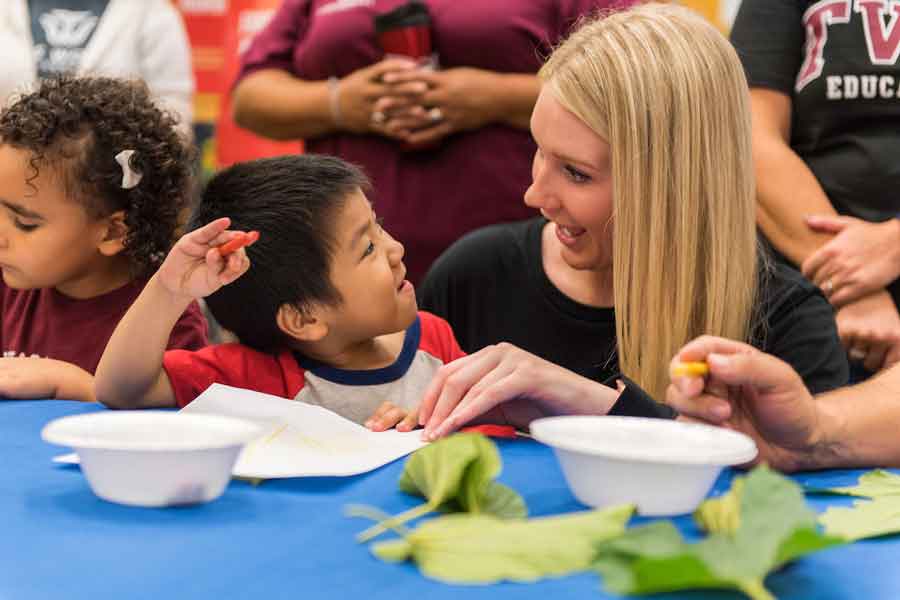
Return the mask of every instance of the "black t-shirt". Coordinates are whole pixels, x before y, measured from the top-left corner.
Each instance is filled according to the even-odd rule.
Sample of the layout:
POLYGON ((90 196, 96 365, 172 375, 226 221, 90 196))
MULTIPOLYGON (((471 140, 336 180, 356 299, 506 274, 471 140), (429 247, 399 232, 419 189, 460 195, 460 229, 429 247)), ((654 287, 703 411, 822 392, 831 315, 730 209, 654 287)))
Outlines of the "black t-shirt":
MULTIPOLYGON (((450 247, 434 264, 419 289, 420 307, 442 317, 450 323, 463 350, 470 353, 492 344, 505 341, 596 381, 609 382, 620 376, 615 349, 615 309, 590 307, 572 300, 553 285, 543 269, 541 249, 544 218, 522 222, 490 226, 469 234, 450 247)), ((759 325, 754 334, 754 345, 790 364, 801 376, 811 391, 817 393, 845 385, 848 377, 846 356, 837 334, 833 310, 819 290, 794 270, 784 265, 775 264, 762 278, 762 302, 757 309, 759 325)), ((646 407, 628 406, 621 398, 613 411, 618 414, 646 414, 646 407)))
POLYGON ((93 35, 110 0, 28 0, 29 11, 36 64, 36 71, 39 77, 46 77, 61 73, 74 73, 79 67, 83 53, 93 35))
POLYGON ((886 2, 790 0, 754 0, 742 2, 730 36, 745 68, 750 86, 767 88, 786 93, 792 100, 791 146, 810 168, 837 211, 871 221, 883 221, 900 213, 900 62, 900 20, 886 2))

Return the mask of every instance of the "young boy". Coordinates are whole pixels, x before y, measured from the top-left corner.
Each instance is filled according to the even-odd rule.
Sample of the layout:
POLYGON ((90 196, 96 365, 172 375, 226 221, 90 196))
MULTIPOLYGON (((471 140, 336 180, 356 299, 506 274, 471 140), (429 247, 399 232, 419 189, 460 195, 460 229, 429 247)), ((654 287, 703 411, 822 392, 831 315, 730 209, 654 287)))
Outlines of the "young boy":
POLYGON ((413 286, 405 279, 404 248, 381 228, 363 191, 368 184, 361 171, 335 157, 297 155, 248 162, 222 171, 211 180, 191 221, 192 232, 181 238, 115 330, 96 373, 97 399, 113 408, 184 406, 214 382, 260 391, 323 406, 372 429, 412 429, 416 422, 415 409, 436 368, 463 355, 447 323, 431 314, 418 312, 413 286), (242 343, 207 347, 199 351, 165 351, 165 340, 183 307, 203 296, 217 321, 236 334, 242 343), (240 235, 242 231, 259 231, 259 241, 222 258, 218 247, 240 235))

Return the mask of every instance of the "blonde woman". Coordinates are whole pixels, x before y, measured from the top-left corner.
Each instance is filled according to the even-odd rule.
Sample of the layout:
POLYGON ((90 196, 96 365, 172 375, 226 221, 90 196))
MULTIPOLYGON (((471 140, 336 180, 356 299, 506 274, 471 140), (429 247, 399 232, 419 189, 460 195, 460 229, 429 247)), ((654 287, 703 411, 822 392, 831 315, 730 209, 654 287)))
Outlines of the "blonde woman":
POLYGON ((673 416, 673 412, 652 400, 664 398, 670 358, 688 341, 704 333, 745 340, 793 365, 810 389, 820 392, 846 383, 847 367, 830 306, 818 290, 789 268, 769 266, 757 249, 747 83, 734 50, 715 28, 687 9, 666 5, 647 5, 585 23, 554 52, 538 74, 543 84, 530 124, 538 148, 525 204, 541 210, 542 219, 484 229, 460 241, 436 264, 421 290, 422 306, 449 319, 469 356, 442 368, 424 397, 419 416, 428 437, 441 436, 489 410, 488 420, 505 419, 520 427, 540 415, 574 413, 673 416))

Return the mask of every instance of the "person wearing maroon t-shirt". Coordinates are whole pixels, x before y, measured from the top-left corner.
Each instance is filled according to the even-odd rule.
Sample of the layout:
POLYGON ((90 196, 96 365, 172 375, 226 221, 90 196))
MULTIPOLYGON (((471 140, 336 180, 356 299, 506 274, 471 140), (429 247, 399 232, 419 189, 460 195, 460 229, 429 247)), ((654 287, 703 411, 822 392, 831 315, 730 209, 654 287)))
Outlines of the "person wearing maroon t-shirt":
MULTIPOLYGON (((94 400, 93 374, 112 331, 173 243, 180 213, 189 199, 192 153, 176 130, 173 118, 155 107, 144 84, 107 78, 58 77, 45 80, 35 91, 16 100, 0 113, 0 306, 0 397, 94 400)), ((196 349, 206 345, 206 322, 195 303, 183 313, 169 340, 169 347, 196 349)))
POLYGON ((535 147, 528 132, 528 121, 539 90, 536 75, 542 59, 580 16, 599 10, 633 3, 629 0, 497 0, 490 2, 461 2, 453 0, 424 0, 430 15, 430 34, 439 69, 419 69, 413 61, 386 56, 375 35, 374 18, 402 5, 398 0, 287 0, 247 50, 234 92, 235 118, 239 124, 264 136, 280 139, 305 138, 308 151, 335 155, 363 167, 374 184, 373 203, 386 224, 406 245, 410 280, 417 283, 437 256, 462 234, 489 224, 529 218, 535 214, 520 201, 530 182, 531 162, 535 147))

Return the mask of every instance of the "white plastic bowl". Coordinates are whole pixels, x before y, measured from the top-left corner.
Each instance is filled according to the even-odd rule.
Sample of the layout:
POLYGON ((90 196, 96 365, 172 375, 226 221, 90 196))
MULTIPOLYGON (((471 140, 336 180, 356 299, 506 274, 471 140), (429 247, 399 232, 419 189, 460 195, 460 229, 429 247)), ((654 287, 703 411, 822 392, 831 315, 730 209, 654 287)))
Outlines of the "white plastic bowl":
POLYGON ((106 500, 127 505, 153 507, 202 503, 219 498, 230 480, 232 468, 242 447, 262 433, 262 427, 251 422, 225 416, 148 411, 120 411, 95 413, 61 418, 50 422, 42 430, 42 438, 51 443, 73 447, 78 454, 82 470, 95 494, 106 500))
POLYGON ((724 466, 747 463, 757 455, 757 449, 753 440, 744 434, 712 426, 661 419, 608 416, 564 416, 538 419, 531 423, 530 429, 534 438, 554 449, 572 493, 582 503, 596 508, 624 503, 635 504, 638 513, 647 516, 668 516, 692 512, 705 497, 724 466))

